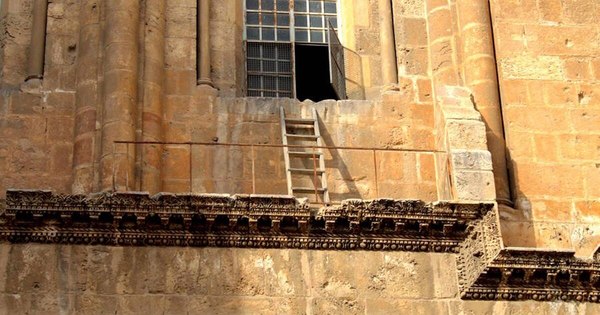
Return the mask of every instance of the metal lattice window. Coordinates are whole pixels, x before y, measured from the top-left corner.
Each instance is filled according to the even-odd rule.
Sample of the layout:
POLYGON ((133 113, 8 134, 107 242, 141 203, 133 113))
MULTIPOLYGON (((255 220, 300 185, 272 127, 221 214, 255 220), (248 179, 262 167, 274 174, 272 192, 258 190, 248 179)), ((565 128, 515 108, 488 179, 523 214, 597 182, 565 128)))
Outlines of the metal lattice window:
POLYGON ((328 44, 329 37, 328 30, 329 26, 336 30, 338 25, 337 14, 337 0, 245 0, 245 31, 247 59, 247 95, 265 97, 294 97, 295 78, 294 73, 294 43, 328 44))
POLYGON ((327 34, 328 24, 331 23, 337 29, 337 5, 335 0, 294 0, 294 27, 295 41, 298 42, 321 43, 327 43, 327 34))
POLYGON ((247 42, 247 62, 248 84, 248 96, 271 97, 292 97, 293 86, 291 56, 291 44, 287 43, 275 43, 247 42))
POLYGON ((249 41, 279 41, 288 42, 291 40, 290 25, 290 0, 246 0, 246 36, 249 41))

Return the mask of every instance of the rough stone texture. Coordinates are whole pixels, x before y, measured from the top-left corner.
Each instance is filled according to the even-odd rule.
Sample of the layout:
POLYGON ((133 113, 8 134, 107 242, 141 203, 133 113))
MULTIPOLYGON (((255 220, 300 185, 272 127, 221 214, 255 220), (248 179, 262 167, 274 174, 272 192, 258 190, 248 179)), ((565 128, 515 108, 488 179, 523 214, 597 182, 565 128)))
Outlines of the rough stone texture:
POLYGON ((0 286, 0 314, 20 313, 26 305, 31 313, 80 313, 93 314, 108 313, 129 314, 142 312, 146 314, 184 313, 237 314, 385 314, 396 313, 427 314, 450 313, 503 314, 507 313, 536 314, 543 312, 562 314, 594 314, 596 305, 559 303, 462 301, 458 298, 454 255, 392 252, 353 252, 282 250, 162 248, 124 248, 93 246, 55 246, 31 245, 0 245, 0 279, 20 279, 0 286), (21 261, 18 265, 7 261, 21 261))
MULTIPOLYGON (((212 142, 281 143, 277 109, 282 105, 291 117, 309 117, 312 106, 318 109, 326 145, 420 149, 428 152, 381 152, 376 155, 378 185, 374 185, 373 153, 336 150, 326 151, 329 183, 336 199, 386 197, 402 198, 491 200, 495 198, 490 156, 487 150, 493 138, 485 135, 486 110, 474 111, 472 98, 492 99, 497 86, 482 75, 494 69, 490 51, 474 50, 482 44, 477 36, 488 21, 470 19, 483 13, 462 5, 477 5, 478 1, 416 0, 392 0, 399 83, 382 89, 380 20, 377 0, 340 0, 341 40, 346 48, 347 84, 352 101, 311 103, 285 99, 243 99, 245 85, 242 1, 211 1, 210 24, 213 88, 196 85, 196 0, 140 0, 140 22, 120 18, 131 25, 126 32, 139 27, 138 49, 126 49, 135 43, 111 40, 124 34, 111 31, 106 1, 53 0, 49 2, 44 79, 24 84, 30 37, 32 0, 1 0, 0 11, 0 198, 8 188, 47 189, 64 193, 89 193, 111 188, 113 165, 120 180, 115 188, 178 192, 252 193, 282 194, 286 191, 281 148, 257 148, 255 164, 251 162, 251 149, 216 147, 206 150, 186 145, 153 146, 142 150, 130 144, 113 148, 122 161, 111 161, 112 141, 123 135, 122 130, 110 127, 108 119, 126 120, 129 139, 212 142), (112 112, 125 104, 132 118, 112 112)), ((202 312, 225 313, 258 312, 266 309, 281 313, 493 313, 598 313, 597 306, 584 304, 516 302, 461 302, 457 297, 452 255, 434 263, 424 262, 441 256, 420 254, 351 253, 217 249, 137 249, 26 245, 0 246, 0 312, 10 313, 27 308, 40 313, 80 310, 99 313, 163 312, 168 313, 202 312), (356 274, 356 266, 364 266, 368 275, 356 274), (212 266, 226 272, 197 271, 212 266), (283 262, 277 256, 298 255, 283 262), (260 273, 249 267, 260 264, 260 273)), ((500 206, 501 225, 506 245, 578 249, 579 256, 592 255, 599 241, 598 171, 600 70, 598 17, 599 5, 593 0, 492 0, 491 6, 504 119, 517 209, 500 206)), ((109 1, 112 6, 122 5, 120 1, 109 1)))

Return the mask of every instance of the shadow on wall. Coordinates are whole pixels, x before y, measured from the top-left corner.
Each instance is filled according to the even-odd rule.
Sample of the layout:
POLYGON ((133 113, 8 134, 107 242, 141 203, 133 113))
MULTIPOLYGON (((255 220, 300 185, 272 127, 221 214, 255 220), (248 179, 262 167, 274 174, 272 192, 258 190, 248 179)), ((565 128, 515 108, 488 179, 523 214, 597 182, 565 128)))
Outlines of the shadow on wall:
MULTIPOLYGON (((362 196, 354 180, 345 180, 344 183, 346 192, 340 192, 340 189, 330 191, 330 198, 335 201, 354 198, 364 199, 365 196, 362 196)), ((352 179, 352 175, 349 170, 347 165, 337 149, 329 149, 328 151, 332 159, 325 161, 326 166, 331 169, 335 164, 335 167, 338 171, 342 179, 352 179)), ((334 141, 331 134, 319 116, 318 119, 319 126, 324 145, 334 143, 334 141)), ((331 174, 328 174, 328 182, 331 178, 331 174)))
POLYGON ((518 164, 511 158, 509 149, 505 147, 508 163, 508 169, 511 189, 515 203, 512 208, 508 206, 499 204, 498 208, 500 217, 501 234, 503 239, 504 245, 508 247, 537 247, 536 233, 533 224, 533 220, 531 210, 531 202, 527 197, 520 189, 516 179, 518 176, 518 164))

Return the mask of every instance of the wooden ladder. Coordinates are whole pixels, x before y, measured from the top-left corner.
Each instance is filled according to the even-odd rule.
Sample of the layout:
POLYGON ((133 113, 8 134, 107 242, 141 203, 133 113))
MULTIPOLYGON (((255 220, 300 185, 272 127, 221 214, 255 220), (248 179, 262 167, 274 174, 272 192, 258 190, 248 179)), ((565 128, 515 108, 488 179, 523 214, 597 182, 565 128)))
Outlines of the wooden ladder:
POLYGON ((286 118, 284 109, 280 106, 280 121, 287 181, 288 194, 293 196, 315 194, 315 203, 330 204, 329 192, 327 185, 325 167, 325 159, 323 151, 320 147, 323 146, 316 109, 312 109, 312 118, 286 118), (302 176, 312 176, 313 187, 308 187, 296 186, 293 182, 294 179, 302 176), (304 167, 292 167, 292 161, 304 167), (305 148, 292 147, 295 145, 302 145, 307 147, 305 148), (309 164, 310 168, 305 165, 309 164))

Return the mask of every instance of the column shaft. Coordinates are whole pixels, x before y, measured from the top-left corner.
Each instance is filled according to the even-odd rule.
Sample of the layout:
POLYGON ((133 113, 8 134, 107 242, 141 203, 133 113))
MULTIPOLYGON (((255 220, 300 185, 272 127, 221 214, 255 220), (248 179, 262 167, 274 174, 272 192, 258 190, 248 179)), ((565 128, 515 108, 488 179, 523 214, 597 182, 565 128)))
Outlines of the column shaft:
POLYGON ((396 47, 393 22, 393 13, 391 4, 391 0, 379 0, 378 2, 381 30, 380 34, 381 56, 381 61, 383 80, 384 85, 394 84, 398 83, 398 77, 396 53, 396 47))
MULTIPOLYGON (((164 140, 162 121, 163 113, 165 69, 166 0, 147 0, 145 17, 144 62, 142 130, 142 140, 160 142, 164 140)), ((140 190, 154 193, 162 191, 161 169, 162 165, 162 145, 144 145, 140 147, 142 163, 141 167, 140 190)))
POLYGON ((197 81, 198 85, 206 84, 212 86, 211 71, 210 40, 210 0, 198 0, 197 5, 197 81))
POLYGON ((30 47, 26 81, 27 80, 32 79, 41 79, 43 76, 44 66, 45 46, 47 14, 47 8, 48 4, 47 0, 34 0, 33 5, 33 16, 30 47))
POLYGON ((140 9, 140 0, 108 0, 104 2, 106 6, 106 26, 104 32, 104 84, 102 138, 101 175, 101 190, 128 190, 135 187, 135 157, 136 145, 114 144, 116 140, 135 141, 138 92, 138 44, 140 9))
POLYGON ((97 0, 82 0, 80 10, 80 28, 77 54, 76 91, 75 129, 73 161, 73 178, 72 193, 87 194, 93 192, 95 165, 97 159, 96 140, 96 132, 97 112, 99 104, 98 85, 98 65, 100 38, 99 11, 97 7, 97 0))

